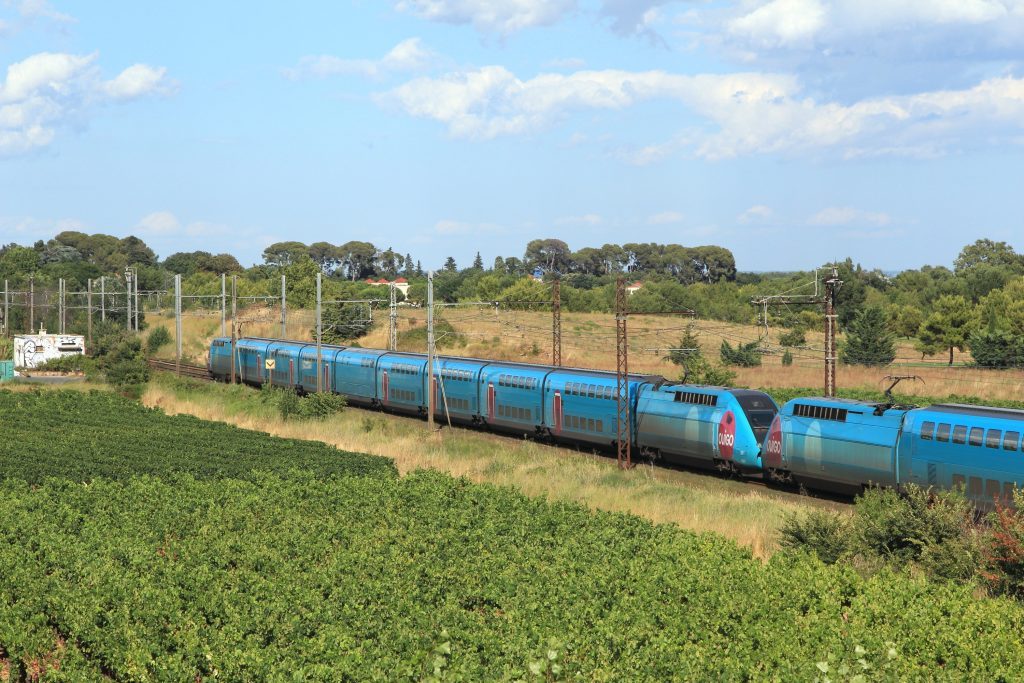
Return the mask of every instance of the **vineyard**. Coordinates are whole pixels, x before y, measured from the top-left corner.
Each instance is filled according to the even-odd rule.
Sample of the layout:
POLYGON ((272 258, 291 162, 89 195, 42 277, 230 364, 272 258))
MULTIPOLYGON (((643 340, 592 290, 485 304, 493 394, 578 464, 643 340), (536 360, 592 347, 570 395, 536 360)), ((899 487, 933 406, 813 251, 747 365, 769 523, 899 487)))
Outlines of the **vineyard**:
POLYGON ((592 512, 577 505, 528 498, 514 491, 425 472, 396 477, 390 461, 164 414, 107 394, 0 394, 4 439, 0 449, 0 642, 0 680, 197 680, 723 680, 1016 679, 1024 662, 1024 608, 1010 600, 978 598, 972 586, 935 583, 883 570, 866 578, 850 566, 826 566, 802 554, 779 553, 765 563, 720 536, 685 531, 624 514, 592 512))

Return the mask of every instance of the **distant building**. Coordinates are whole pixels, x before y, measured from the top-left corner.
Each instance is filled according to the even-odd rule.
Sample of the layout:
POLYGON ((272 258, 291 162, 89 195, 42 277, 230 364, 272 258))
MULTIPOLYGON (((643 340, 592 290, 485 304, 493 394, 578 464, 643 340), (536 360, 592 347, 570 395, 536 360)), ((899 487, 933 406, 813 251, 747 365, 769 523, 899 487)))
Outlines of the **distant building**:
POLYGON ((21 335, 14 336, 14 365, 19 368, 35 368, 50 360, 70 355, 83 355, 85 351, 85 337, 80 335, 69 335, 47 334, 45 329, 41 329, 39 334, 21 335))
MULTIPOLYGON (((405 278, 399 277, 393 281, 395 288, 402 293, 403 296, 408 296, 409 283, 405 278)), ((382 278, 375 280, 372 278, 367 278, 366 284, 374 286, 389 286, 392 282, 382 278)))
POLYGON ((638 281, 626 286, 626 291, 628 295, 632 295, 638 291, 643 288, 643 282, 638 281))

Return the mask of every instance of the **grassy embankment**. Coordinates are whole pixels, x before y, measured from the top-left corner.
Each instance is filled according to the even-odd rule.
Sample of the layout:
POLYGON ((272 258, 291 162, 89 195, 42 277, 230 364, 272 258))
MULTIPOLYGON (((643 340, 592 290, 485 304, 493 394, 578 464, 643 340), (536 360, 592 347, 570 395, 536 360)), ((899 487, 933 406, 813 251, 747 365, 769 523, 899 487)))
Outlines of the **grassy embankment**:
POLYGON ((143 402, 172 414, 187 413, 204 419, 221 421, 279 436, 323 441, 344 450, 392 457, 402 475, 425 467, 468 478, 473 481, 512 486, 528 495, 581 503, 593 509, 635 513, 656 522, 672 522, 692 531, 715 531, 750 547, 758 557, 767 557, 775 548, 777 529, 784 513, 812 506, 832 506, 836 503, 761 488, 704 474, 640 466, 629 472, 620 471, 612 458, 459 428, 427 436, 423 421, 351 408, 322 422, 283 421, 256 389, 194 383, 159 374, 145 391, 143 402))
MULTIPOLYGON (((897 363, 887 369, 840 365, 836 374, 839 388, 878 391, 888 385, 884 378, 888 374, 917 374, 923 382, 902 384, 896 395, 914 393, 935 397, 956 395, 1009 401, 1024 397, 1024 372, 1011 370, 984 370, 963 366, 971 360, 969 354, 956 352, 954 367, 946 366, 944 355, 923 360, 909 340, 899 340, 897 363)), ((550 360, 550 313, 540 312, 501 312, 485 309, 447 311, 445 315, 460 337, 452 345, 441 339, 441 352, 474 357, 544 363, 550 360)), ((615 370, 614 321, 606 314, 564 313, 563 318, 563 361, 564 365, 615 370)), ((823 386, 822 333, 807 332, 805 349, 794 349, 795 365, 782 367, 780 355, 765 355, 761 367, 736 369, 738 386, 771 388, 818 387, 823 386)), ((683 319, 637 315, 630 318, 630 367, 633 372, 658 374, 677 379, 681 371, 651 350, 673 346, 687 322, 683 319)), ((733 344, 758 339, 759 327, 700 320, 695 322, 704 355, 716 361, 723 338, 733 344)), ((183 320, 183 354, 195 362, 204 362, 209 340, 220 333, 220 314, 188 317, 183 320)), ((250 309, 239 314, 244 335, 277 337, 280 333, 279 317, 275 310, 250 309)), ((311 340, 312 312, 299 310, 289 313, 288 338, 311 340)), ((386 312, 380 314, 371 332, 358 342, 365 347, 385 348, 387 344, 386 312)), ((423 326, 424 310, 402 309, 399 324, 400 333, 423 326)), ((173 334, 174 318, 150 314, 146 317, 152 326, 165 325, 173 334)), ((421 342, 399 346, 402 350, 423 351, 421 342)), ((173 345, 162 348, 160 356, 173 357, 173 345)), ((776 347, 780 330, 772 329, 769 336, 776 347)))

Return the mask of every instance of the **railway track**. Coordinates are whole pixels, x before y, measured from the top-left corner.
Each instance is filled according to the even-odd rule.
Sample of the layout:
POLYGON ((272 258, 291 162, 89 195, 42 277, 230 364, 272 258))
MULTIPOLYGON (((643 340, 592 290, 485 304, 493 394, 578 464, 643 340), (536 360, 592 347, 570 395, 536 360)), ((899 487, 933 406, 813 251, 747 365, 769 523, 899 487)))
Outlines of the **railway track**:
POLYGON ((148 359, 148 364, 151 369, 175 373, 187 377, 212 381, 213 377, 205 366, 194 365, 185 363, 179 364, 173 361, 169 361, 154 359, 148 359))

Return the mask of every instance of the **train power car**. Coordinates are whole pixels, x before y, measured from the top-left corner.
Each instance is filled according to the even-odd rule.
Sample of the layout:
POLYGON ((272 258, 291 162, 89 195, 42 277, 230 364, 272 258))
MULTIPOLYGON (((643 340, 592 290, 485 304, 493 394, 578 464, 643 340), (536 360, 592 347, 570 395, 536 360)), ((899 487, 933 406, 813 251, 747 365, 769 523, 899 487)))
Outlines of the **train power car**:
MULTIPOLYGON (((426 415, 429 395, 433 390, 436 417, 454 423, 480 426, 506 433, 537 436, 560 442, 604 448, 617 442, 617 376, 612 372, 470 358, 436 357, 433 386, 428 388, 427 358, 421 354, 321 345, 322 388, 345 395, 351 404, 410 415, 426 415)), ((778 408, 764 392, 689 385, 668 385, 662 377, 633 375, 628 377, 629 431, 631 444, 640 451, 670 461, 702 465, 747 474, 760 473, 761 464, 760 444, 778 408)), ((231 339, 218 337, 210 346, 209 369, 215 378, 228 380, 234 359, 236 378, 245 384, 289 387, 304 393, 317 390, 316 346, 312 343, 256 338, 231 339)))
POLYGON ((813 487, 855 493, 870 485, 898 487, 907 484, 946 489, 961 488, 972 502, 981 509, 992 507, 997 501, 1012 502, 1012 491, 1024 481, 1024 451, 1021 444, 1024 433, 1024 411, 954 404, 940 404, 924 408, 900 407, 885 403, 819 398, 798 398, 786 403, 774 421, 763 447, 765 472, 775 480, 796 480, 813 487))

